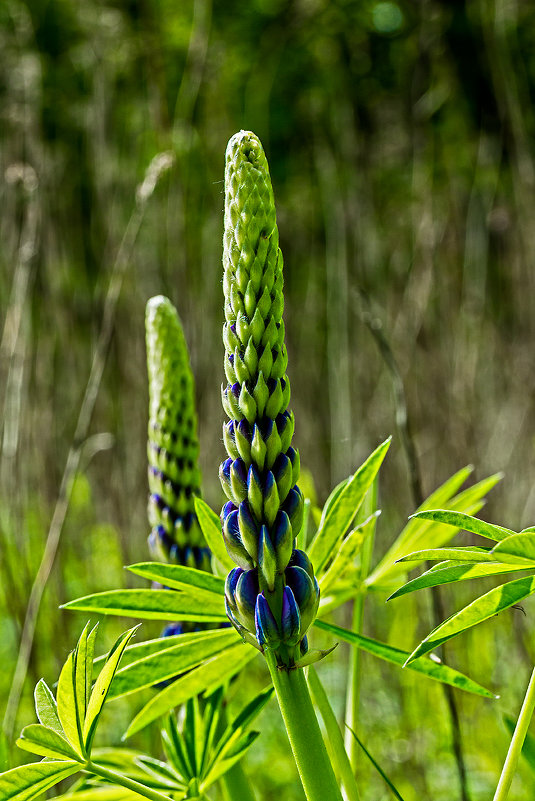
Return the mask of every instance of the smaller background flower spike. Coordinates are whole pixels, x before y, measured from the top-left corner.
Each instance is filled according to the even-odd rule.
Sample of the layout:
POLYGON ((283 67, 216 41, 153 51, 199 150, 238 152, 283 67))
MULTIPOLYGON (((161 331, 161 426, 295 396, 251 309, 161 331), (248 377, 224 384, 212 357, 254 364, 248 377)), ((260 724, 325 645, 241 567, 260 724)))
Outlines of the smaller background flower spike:
POLYGON ((148 505, 149 522, 152 528, 149 538, 151 554, 157 559, 209 571, 211 567, 210 556, 198 523, 194 508, 194 497, 200 494, 200 471, 198 465, 199 448, 194 400, 194 384, 184 335, 176 309, 166 297, 158 296, 149 300, 146 309, 146 338, 149 387, 148 476, 150 495, 148 505))
POLYGON ((303 497, 297 485, 299 474, 299 455, 292 445, 295 418, 289 410, 290 386, 286 373, 287 355, 284 341, 282 253, 279 249, 274 200, 267 162, 261 143, 252 132, 241 131, 229 140, 226 155, 225 190, 224 275, 225 319, 223 334, 227 384, 222 391, 223 406, 230 419, 223 427, 223 439, 229 456, 220 467, 220 479, 227 501, 221 513, 224 540, 229 555, 239 567, 240 573, 233 572, 226 586, 227 609, 231 622, 250 643, 253 638, 260 649, 274 651, 280 666, 292 667, 306 651, 306 631, 313 622, 319 602, 319 590, 311 564, 306 561, 308 571, 292 565, 302 562, 294 547, 303 519, 303 497))

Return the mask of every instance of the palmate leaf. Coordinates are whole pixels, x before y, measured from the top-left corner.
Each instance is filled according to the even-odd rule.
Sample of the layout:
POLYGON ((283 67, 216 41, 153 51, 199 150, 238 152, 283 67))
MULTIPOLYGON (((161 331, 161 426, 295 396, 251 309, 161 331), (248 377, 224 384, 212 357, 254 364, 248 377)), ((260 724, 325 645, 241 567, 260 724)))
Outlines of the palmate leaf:
POLYGON ((520 566, 508 564, 488 563, 466 563, 460 564, 456 562, 446 561, 436 565, 418 577, 408 582, 393 593, 387 600, 391 600, 420 589, 448 584, 454 582, 465 581, 471 579, 480 578, 526 570, 525 566, 520 566))
POLYGON ((384 660, 402 667, 404 666, 429 678, 486 698, 497 698, 494 694, 465 675, 448 666, 429 658, 408 662, 409 652, 397 648, 326 622, 322 620, 316 620, 314 625, 333 634, 334 636, 384 660))
POLYGON ((208 547, 214 556, 228 572, 235 567, 235 564, 228 554, 225 547, 222 535, 221 524, 218 516, 205 501, 196 495, 194 501, 197 518, 208 547))
POLYGON ((257 651, 244 643, 240 643, 211 658, 198 667, 192 670, 165 688, 150 700, 135 717, 124 736, 128 737, 140 730, 157 718, 167 713, 169 709, 184 703, 190 698, 204 693, 208 694, 234 676, 250 661, 257 655, 257 651))
POLYGON ((208 622, 219 622, 227 620, 224 608, 224 595, 218 596, 212 593, 213 599, 207 600, 207 594, 203 592, 201 600, 195 593, 195 588, 190 588, 187 593, 164 589, 156 591, 151 589, 123 590, 112 590, 94 594, 69 602, 61 607, 73 610, 112 615, 117 615, 145 619, 208 622))
POLYGON ((77 761, 68 760, 64 761, 45 761, 21 766, 0 774, 0 801, 30 801, 40 795, 60 781, 67 778, 80 770, 80 765, 77 761))
POLYGON ((426 519, 423 515, 423 511, 434 510, 441 506, 444 510, 475 514, 482 508, 485 496, 501 478, 501 474, 495 474, 475 484, 466 490, 454 495, 470 474, 473 468, 469 466, 459 471, 430 495, 421 506, 416 515, 412 516, 400 534, 366 580, 366 585, 371 588, 393 581, 407 572, 406 564, 396 561, 408 553, 424 546, 429 549, 441 547, 453 538, 459 529, 438 521, 426 519))
POLYGON ((32 724, 25 727, 17 741, 17 745, 21 748, 37 755, 55 759, 82 760, 66 738, 53 729, 49 727, 39 724, 32 724))
POLYGON ((162 647, 156 652, 143 657, 118 670, 112 683, 108 696, 109 700, 133 693, 145 687, 149 687, 178 676, 178 674, 195 667, 207 659, 240 642, 241 638, 234 628, 229 628, 204 632, 200 632, 203 636, 181 642, 184 635, 179 635, 174 644, 164 647, 167 638, 161 639, 162 647))
POLYGON ((316 572, 320 573, 333 555, 338 543, 346 532, 359 509, 370 486, 375 478, 390 445, 390 437, 373 452, 359 469, 345 482, 337 487, 322 516, 318 530, 308 550, 308 555, 314 566, 316 572))
POLYGON ((415 659, 425 654, 466 630, 484 621, 519 602, 535 592, 535 576, 528 576, 519 578, 498 587, 494 588, 465 607, 436 628, 424 639, 410 655, 406 663, 409 667, 415 659))
POLYGON ((75 650, 69 654, 69 655, 61 671, 58 683, 57 696, 57 701, 58 715, 64 732, 69 742, 72 744, 79 756, 85 756, 85 751, 82 733, 83 719, 81 721, 77 703, 75 679, 75 650))

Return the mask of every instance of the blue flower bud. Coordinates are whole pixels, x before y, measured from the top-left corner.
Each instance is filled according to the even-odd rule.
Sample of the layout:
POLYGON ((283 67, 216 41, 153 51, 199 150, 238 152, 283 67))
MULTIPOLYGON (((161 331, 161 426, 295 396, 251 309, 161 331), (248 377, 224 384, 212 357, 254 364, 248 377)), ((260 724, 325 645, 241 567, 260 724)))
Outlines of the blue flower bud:
POLYGON ((228 515, 225 520, 223 526, 223 536, 226 548, 229 555, 239 566, 248 569, 254 567, 253 562, 244 545, 241 539, 238 520, 238 513, 236 509, 228 515))
POLYGON ((292 479, 293 477, 293 470, 291 461, 286 454, 281 453, 278 457, 272 469, 273 474, 276 482, 280 503, 283 503, 294 483, 292 479))
POLYGON ((251 440, 249 426, 246 420, 241 420, 236 427, 235 434, 236 446, 242 459, 248 464, 251 460, 251 440))
POLYGON ((233 461, 233 459, 229 457, 220 465, 219 476, 222 488, 229 500, 233 500, 233 493, 231 484, 230 471, 233 461))
POLYGON ((304 501, 303 496, 298 486, 294 486, 289 492, 283 505, 282 506, 283 511, 287 513, 291 523, 294 537, 295 539, 299 534, 303 523, 304 511, 304 501))
POLYGON ((232 493, 231 498, 234 502, 237 505, 247 497, 247 471, 243 461, 241 458, 232 461, 230 468, 230 481, 232 493))
POLYGON ((299 642, 301 622, 300 619, 300 612, 291 588, 287 586, 283 589, 282 611, 281 615, 282 629, 282 640, 286 646, 295 646, 299 642))
POLYGON ((272 613, 268 603, 263 593, 261 593, 257 596, 255 614, 256 637, 259 644, 262 648, 275 649, 280 645, 280 636, 275 619, 272 613))
POLYGON ((252 516, 247 502, 243 501, 239 506, 238 515, 238 519, 241 538, 244 545, 254 562, 258 562, 258 550, 259 544, 258 537, 259 533, 258 528, 252 516))
POLYGON ((271 538, 276 552, 277 568, 277 572, 282 573, 286 567, 291 556, 293 549, 294 538, 291 524, 288 516, 285 512, 281 511, 277 515, 274 525, 271 532, 271 538))
POLYGON ((231 420, 223 424, 223 438, 226 450, 229 455, 232 459, 236 459, 240 454, 235 440, 234 421, 231 420))
POLYGON ((291 588, 300 611, 301 619, 301 633, 304 635, 314 620, 318 611, 320 593, 318 584, 315 578, 311 578, 306 571, 299 567, 288 567, 285 572, 286 584, 291 588))
POLYGON ((255 613, 256 601, 259 591, 258 576, 257 569, 245 571, 240 577, 237 582, 234 596, 238 611, 237 618, 247 630, 254 631, 255 625, 255 613))

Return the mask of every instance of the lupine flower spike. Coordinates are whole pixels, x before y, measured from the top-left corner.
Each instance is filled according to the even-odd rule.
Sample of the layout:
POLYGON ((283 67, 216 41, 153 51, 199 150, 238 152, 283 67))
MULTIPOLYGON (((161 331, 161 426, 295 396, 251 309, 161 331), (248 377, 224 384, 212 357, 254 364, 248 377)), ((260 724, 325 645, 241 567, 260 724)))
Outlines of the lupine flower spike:
POLYGON ((279 246, 273 193, 265 154, 256 135, 243 131, 231 138, 226 151, 225 197, 224 270, 225 318, 223 333, 227 384, 222 391, 223 406, 230 419, 222 429, 228 457, 220 467, 221 484, 228 499, 222 510, 223 535, 227 551, 236 564, 226 581, 226 603, 228 618, 245 639, 260 649, 272 649, 280 666, 293 667, 307 652, 306 632, 315 619, 319 602, 319 588, 308 556, 293 547, 303 521, 303 496, 297 485, 299 474, 299 456, 292 444, 295 417, 288 409, 290 399, 283 317, 283 261, 279 246))
POLYGON ((200 494, 200 471, 198 465, 199 446, 197 434, 197 422, 194 404, 194 385, 185 340, 178 314, 169 300, 161 295, 149 300, 146 310, 146 335, 149 388, 148 475, 150 494, 148 505, 149 522, 152 528, 149 538, 149 547, 154 558, 207 571, 211 569, 209 552, 200 529, 194 509, 194 497, 200 494))

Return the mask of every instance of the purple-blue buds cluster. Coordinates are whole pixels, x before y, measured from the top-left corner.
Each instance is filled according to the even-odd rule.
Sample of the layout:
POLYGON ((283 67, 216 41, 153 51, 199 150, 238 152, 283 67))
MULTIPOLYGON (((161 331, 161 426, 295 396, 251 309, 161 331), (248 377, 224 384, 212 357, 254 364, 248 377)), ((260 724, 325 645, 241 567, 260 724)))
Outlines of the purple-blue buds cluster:
POLYGON ((319 589, 310 560, 303 552, 295 549, 295 540, 303 524, 303 496, 297 484, 300 466, 298 451, 292 447, 294 416, 289 410, 290 386, 286 373, 287 355, 284 341, 282 256, 279 248, 273 195, 266 157, 255 134, 242 131, 230 140, 226 153, 224 263, 225 321, 223 332, 227 385, 222 388, 223 406, 230 419, 223 427, 223 437, 228 456, 220 467, 220 480, 227 499, 221 514, 223 536, 228 553, 238 566, 229 574, 226 585, 226 602, 229 619, 246 640, 262 650, 268 648, 276 652, 279 664, 291 667, 306 650, 306 632, 315 618, 319 602, 319 589))

